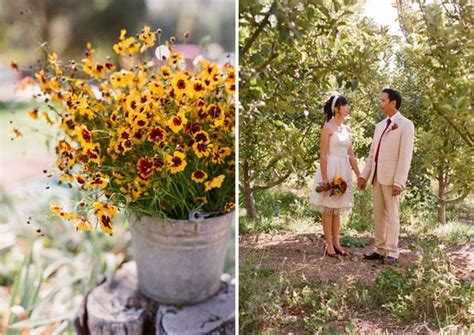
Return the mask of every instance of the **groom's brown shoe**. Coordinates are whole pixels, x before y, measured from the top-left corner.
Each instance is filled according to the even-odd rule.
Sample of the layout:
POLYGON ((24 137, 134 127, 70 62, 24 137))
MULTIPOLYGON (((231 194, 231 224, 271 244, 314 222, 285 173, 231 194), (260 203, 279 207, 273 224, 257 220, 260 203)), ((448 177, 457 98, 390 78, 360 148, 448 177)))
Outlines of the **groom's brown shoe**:
POLYGON ((371 260, 383 260, 384 258, 384 256, 377 253, 375 252, 371 252, 373 253, 365 253, 364 255, 364 259, 371 260))

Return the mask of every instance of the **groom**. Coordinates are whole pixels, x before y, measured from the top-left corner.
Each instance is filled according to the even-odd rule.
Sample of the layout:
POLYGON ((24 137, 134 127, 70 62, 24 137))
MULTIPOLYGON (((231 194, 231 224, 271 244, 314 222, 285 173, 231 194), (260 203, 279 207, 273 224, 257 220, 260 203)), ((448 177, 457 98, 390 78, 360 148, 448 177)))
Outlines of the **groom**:
POLYGON ((400 92, 394 89, 386 88, 382 93, 380 100, 380 108, 388 118, 377 124, 365 167, 358 180, 358 185, 363 191, 368 183, 373 185, 373 199, 374 203, 373 210, 374 218, 375 252, 364 254, 364 259, 375 260, 381 260, 390 265, 397 263, 399 254, 398 247, 398 242, 400 226, 399 214, 400 194, 405 186, 407 179, 412 157, 414 137, 414 127, 413 122, 401 115, 399 111, 402 100, 400 92))

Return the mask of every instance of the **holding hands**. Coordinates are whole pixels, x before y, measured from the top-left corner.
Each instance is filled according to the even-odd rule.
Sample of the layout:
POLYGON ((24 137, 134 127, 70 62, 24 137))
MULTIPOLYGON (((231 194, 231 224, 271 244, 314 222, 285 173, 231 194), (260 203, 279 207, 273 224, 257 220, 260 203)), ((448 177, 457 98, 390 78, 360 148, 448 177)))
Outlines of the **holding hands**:
POLYGON ((366 186, 366 180, 363 178, 359 176, 357 180, 357 184, 359 188, 359 189, 364 190, 365 190, 366 186))
MULTIPOLYGON (((365 190, 367 182, 363 177, 359 176, 357 180, 357 184, 360 190, 365 190)), ((397 196, 401 194, 402 189, 401 187, 397 185, 393 185, 392 188, 392 196, 397 196)))

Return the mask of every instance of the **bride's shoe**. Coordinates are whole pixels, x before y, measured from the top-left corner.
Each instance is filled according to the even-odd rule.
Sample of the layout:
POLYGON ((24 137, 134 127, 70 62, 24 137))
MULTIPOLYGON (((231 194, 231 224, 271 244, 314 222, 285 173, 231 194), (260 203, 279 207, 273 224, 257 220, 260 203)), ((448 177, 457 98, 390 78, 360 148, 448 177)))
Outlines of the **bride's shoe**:
POLYGON ((344 256, 348 256, 351 255, 347 252, 334 246, 333 248, 334 248, 336 254, 344 256))
POLYGON ((328 255, 326 256, 337 258, 337 253, 329 253, 327 249, 327 247, 328 246, 324 245, 324 256, 328 255))

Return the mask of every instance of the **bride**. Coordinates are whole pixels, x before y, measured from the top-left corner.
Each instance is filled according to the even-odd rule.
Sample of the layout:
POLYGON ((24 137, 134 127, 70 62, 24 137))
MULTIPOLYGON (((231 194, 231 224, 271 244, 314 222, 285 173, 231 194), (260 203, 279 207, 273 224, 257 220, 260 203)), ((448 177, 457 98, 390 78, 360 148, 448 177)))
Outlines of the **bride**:
POLYGON ((322 213, 322 220, 325 242, 325 254, 331 257, 335 257, 338 255, 348 256, 348 252, 342 249, 339 239, 340 221, 340 213, 350 211, 353 206, 352 167, 358 179, 360 172, 352 148, 350 128, 344 124, 344 120, 350 115, 350 109, 347 98, 343 96, 335 95, 330 98, 324 105, 324 112, 327 118, 326 122, 321 133, 320 144, 320 166, 315 175, 310 192, 310 196, 309 201, 311 209, 322 213), (336 178, 340 177, 347 183, 347 190, 341 195, 334 194, 332 196, 329 191, 316 191, 317 186, 324 189, 336 178))

